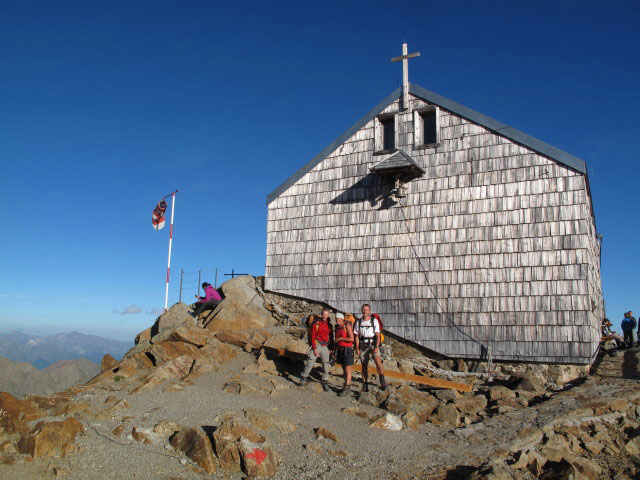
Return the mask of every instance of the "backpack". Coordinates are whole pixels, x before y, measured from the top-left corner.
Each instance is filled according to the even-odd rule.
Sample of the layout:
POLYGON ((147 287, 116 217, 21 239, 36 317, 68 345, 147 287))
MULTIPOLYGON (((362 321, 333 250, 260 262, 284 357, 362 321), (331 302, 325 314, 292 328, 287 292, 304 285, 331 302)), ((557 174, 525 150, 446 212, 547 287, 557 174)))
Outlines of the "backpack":
MULTIPOLYGON (((371 317, 375 319, 378 322, 380 330, 380 343, 382 344, 384 341, 384 335, 383 333, 384 325, 381 319, 379 314, 375 313, 371 313, 371 317)), ((358 325, 360 321, 361 320, 358 320, 358 325)))

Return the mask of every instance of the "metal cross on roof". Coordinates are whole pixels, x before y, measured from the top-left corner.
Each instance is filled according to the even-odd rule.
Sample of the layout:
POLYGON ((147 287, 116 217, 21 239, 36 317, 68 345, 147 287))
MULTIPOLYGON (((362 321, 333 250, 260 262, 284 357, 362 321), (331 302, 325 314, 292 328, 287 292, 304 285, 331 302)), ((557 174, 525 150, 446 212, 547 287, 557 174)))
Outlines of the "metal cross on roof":
POLYGON ((403 70, 403 109, 408 109, 408 96, 409 92, 408 69, 408 59, 420 56, 420 52, 408 54, 408 48, 407 43, 403 43, 402 48, 402 55, 391 59, 391 62, 397 62, 402 60, 403 70))

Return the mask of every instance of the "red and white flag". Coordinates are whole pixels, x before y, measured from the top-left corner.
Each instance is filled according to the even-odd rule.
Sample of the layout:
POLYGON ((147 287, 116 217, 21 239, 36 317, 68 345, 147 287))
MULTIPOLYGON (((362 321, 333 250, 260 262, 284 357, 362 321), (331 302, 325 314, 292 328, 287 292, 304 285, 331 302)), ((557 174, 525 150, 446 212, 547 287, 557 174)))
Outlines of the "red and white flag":
POLYGON ((152 218, 152 225, 155 230, 161 230, 165 225, 165 212, 167 208, 167 202, 163 200, 156 205, 153 211, 152 218))

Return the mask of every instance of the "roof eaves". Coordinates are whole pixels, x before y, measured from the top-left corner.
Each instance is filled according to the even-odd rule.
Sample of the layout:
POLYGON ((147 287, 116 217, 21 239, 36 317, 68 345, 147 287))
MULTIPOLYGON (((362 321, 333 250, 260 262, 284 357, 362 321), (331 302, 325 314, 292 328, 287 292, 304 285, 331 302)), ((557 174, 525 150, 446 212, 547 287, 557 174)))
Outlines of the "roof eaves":
POLYGON ((401 96, 402 89, 400 86, 374 107, 350 128, 306 164, 297 171, 267 196, 267 205, 269 204, 312 169, 321 162, 334 151, 343 143, 387 107, 401 96))
POLYGON ((416 84, 410 83, 409 89, 410 93, 427 101, 442 107, 452 112, 499 134, 544 155, 581 173, 586 174, 586 163, 581 159, 548 144, 514 128, 438 94, 424 88, 416 84))

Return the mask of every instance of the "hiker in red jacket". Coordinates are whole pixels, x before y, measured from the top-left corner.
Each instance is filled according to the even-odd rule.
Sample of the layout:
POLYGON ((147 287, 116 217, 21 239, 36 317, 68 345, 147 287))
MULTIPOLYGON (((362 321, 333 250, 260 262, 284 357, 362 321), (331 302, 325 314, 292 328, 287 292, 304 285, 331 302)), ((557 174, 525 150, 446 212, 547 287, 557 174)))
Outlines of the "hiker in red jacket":
POLYGON ((310 340, 311 346, 305 366, 301 374, 299 385, 303 387, 306 383, 309 374, 319 355, 320 356, 323 368, 322 382, 322 386, 325 391, 329 391, 328 381, 328 377, 330 366, 329 362, 331 353, 333 346, 333 332, 329 315, 329 309, 323 308, 320 318, 316 318, 310 325, 310 340))

